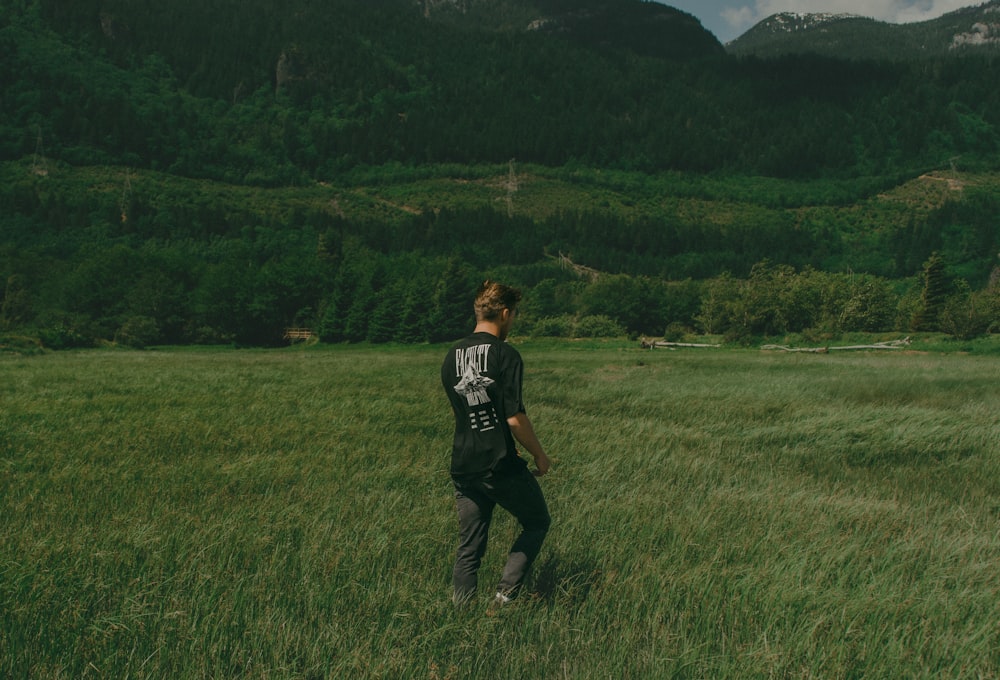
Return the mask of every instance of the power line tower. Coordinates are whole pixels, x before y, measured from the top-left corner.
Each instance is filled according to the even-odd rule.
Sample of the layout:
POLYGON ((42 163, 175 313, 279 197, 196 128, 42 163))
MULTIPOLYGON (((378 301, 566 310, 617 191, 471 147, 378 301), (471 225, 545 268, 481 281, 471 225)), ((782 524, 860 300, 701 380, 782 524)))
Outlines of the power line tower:
POLYGON ((31 172, 35 175, 44 177, 48 175, 47 161, 44 154, 42 130, 40 126, 38 126, 35 152, 34 153, 31 172))
POLYGON ((126 172, 120 204, 121 221, 124 225, 128 220, 128 212, 132 194, 132 190, 130 176, 130 170, 126 168, 126 172))
POLYGON ((505 201, 507 208, 508 217, 512 217, 514 212, 514 195, 519 189, 519 183, 517 174, 515 170, 515 159, 511 158, 508 164, 508 175, 505 183, 506 193, 505 201))

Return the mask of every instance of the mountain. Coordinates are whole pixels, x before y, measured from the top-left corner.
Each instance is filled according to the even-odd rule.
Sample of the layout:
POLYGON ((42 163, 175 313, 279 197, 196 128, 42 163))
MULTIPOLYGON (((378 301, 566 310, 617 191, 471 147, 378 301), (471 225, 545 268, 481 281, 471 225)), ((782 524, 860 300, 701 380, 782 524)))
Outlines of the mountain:
MULTIPOLYGON (((167 169, 190 175, 240 181, 279 183, 326 177, 363 163, 504 162, 511 157, 550 164, 608 162, 640 151, 646 157, 670 155, 683 166, 705 168, 719 161, 690 148, 651 142, 661 125, 696 119, 696 79, 687 74, 697 61, 725 59, 723 46, 692 17, 663 5, 632 0, 341 0, 273 0, 83 0, 79 2, 0 0, 0 56, 4 61, 4 97, 0 98, 0 159, 31 154, 40 137, 49 153, 75 164, 112 162, 167 169)), ((707 125, 702 134, 718 135, 707 125)))
MULTIPOLYGON (((832 58, 797 59, 765 64, 731 58, 695 18, 662 4, 637 0, 324 0, 172 0, 168 3, 145 0, 0 0, 0 55, 5 66, 0 101, 0 159, 20 159, 44 149, 47 155, 75 165, 116 164, 243 184, 280 185, 332 180, 361 166, 526 162, 556 167, 569 163, 624 170, 739 173, 789 177, 870 176, 941 167, 957 155, 966 163, 992 159, 1000 136, 1000 98, 989 63, 962 61, 974 46, 943 53, 941 69, 887 62, 873 65, 832 58)), ((854 23, 878 32, 887 28, 870 20, 835 16, 787 22, 780 35, 810 34, 854 23)), ((969 19, 995 16, 996 0, 988 7, 948 17, 969 19)))
POLYGON ((726 46, 727 53, 739 56, 773 57, 791 54, 811 53, 844 59, 903 61, 960 54, 1000 54, 1000 0, 993 0, 981 5, 960 9, 933 20, 907 24, 893 24, 851 14, 815 14, 781 13, 768 17, 726 46))
POLYGON ((639 2, 628 0, 415 0, 422 8, 426 18, 476 29, 490 27, 496 30, 519 31, 534 31, 543 34, 568 37, 578 45, 606 49, 616 49, 650 57, 685 60, 719 56, 725 52, 722 44, 691 15, 658 2, 639 2))
POLYGON ((569 41, 583 49, 615 50, 654 57, 686 60, 725 53, 719 41, 692 16, 658 3, 635 0, 329 0, 322 2, 298 0, 276 3, 265 0, 172 0, 168 3, 121 0, 88 0, 73 3, 40 0, 41 20, 64 36, 82 38, 89 47, 104 50, 120 64, 151 52, 165 57, 175 73, 196 92, 227 96, 241 81, 247 89, 282 70, 290 80, 324 86, 335 72, 357 72, 364 57, 383 62, 382 55, 401 65, 421 59, 438 47, 474 42, 487 51, 500 34, 519 41, 526 33, 548 38, 551 43, 569 41))

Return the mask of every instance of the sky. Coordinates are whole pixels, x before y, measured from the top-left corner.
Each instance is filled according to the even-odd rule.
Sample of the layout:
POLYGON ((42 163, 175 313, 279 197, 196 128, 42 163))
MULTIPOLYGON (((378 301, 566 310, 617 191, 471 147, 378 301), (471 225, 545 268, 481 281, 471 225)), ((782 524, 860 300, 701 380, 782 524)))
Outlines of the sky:
POLYGON ((733 40, 760 21, 774 14, 782 12, 813 13, 849 13, 894 23, 906 23, 930 20, 960 8, 979 5, 984 0, 657 0, 663 3, 693 15, 723 43, 733 40))

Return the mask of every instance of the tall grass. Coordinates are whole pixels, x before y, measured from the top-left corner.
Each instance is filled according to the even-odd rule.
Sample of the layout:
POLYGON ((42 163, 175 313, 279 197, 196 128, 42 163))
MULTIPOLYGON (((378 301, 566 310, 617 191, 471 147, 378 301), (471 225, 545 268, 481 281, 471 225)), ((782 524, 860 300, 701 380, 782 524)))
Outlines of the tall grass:
MULTIPOLYGON (((555 523, 529 584, 530 596, 490 616, 484 599, 456 612, 449 599, 456 522, 447 471, 452 419, 436 376, 444 348, 315 348, 280 351, 84 352, 0 360, 0 676, 15 678, 496 678, 997 677, 1000 668, 1000 362, 991 357, 916 354, 776 355, 747 351, 643 352, 624 345, 525 344, 527 406, 556 466, 543 482, 555 523)), ((497 578, 515 525, 499 515, 482 579, 497 578)))

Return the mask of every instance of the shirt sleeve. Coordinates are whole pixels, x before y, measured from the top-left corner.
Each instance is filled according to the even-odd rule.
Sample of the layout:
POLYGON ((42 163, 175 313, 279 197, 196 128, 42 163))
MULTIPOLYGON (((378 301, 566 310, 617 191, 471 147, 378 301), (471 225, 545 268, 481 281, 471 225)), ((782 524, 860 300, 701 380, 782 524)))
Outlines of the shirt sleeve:
POLYGON ((526 412, 523 400, 522 390, 523 372, 523 362, 518 352, 508 345, 501 345, 502 385, 504 409, 504 417, 509 418, 521 412, 526 412))

